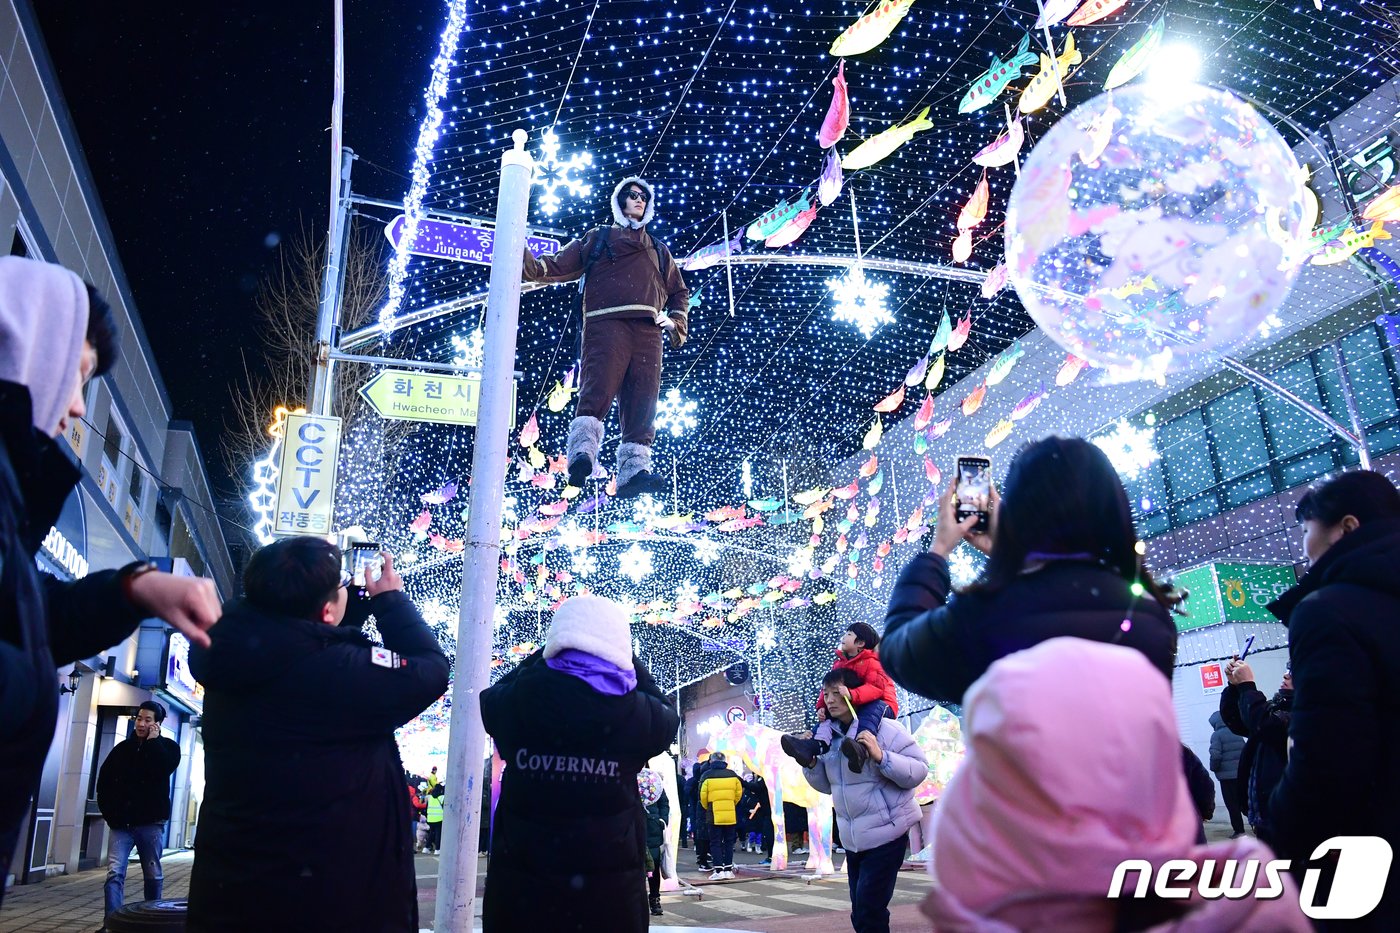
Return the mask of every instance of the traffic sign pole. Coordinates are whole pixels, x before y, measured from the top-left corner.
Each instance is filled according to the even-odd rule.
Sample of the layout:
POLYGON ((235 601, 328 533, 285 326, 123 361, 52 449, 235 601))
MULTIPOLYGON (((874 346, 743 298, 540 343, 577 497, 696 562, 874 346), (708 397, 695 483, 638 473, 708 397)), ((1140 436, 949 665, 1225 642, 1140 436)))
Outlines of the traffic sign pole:
POLYGON ((527 215, 534 161, 525 150, 526 132, 514 131, 515 148, 502 154, 495 232, 495 261, 491 266, 478 423, 474 445, 455 672, 447 770, 448 787, 436 897, 435 930, 468 933, 473 927, 478 861, 478 839, 486 741, 478 697, 488 683, 500 545, 500 529, 509 438, 513 425, 513 364, 515 360, 527 215))

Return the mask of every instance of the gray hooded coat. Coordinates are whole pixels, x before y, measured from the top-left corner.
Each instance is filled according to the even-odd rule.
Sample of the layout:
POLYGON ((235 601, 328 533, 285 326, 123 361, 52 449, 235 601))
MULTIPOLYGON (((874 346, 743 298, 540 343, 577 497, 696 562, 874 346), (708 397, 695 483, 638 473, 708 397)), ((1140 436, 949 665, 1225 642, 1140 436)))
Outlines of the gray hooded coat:
POLYGON ((1237 778, 1240 759, 1245 746, 1245 740, 1228 729, 1220 713, 1217 711, 1212 713, 1209 720, 1214 730, 1210 742, 1210 768, 1219 780, 1232 780, 1237 778))
POLYGON ((832 795, 842 844, 848 851, 865 852, 898 839, 921 820, 921 811, 914 797, 914 790, 930 773, 925 757, 906 728, 893 719, 882 719, 877 737, 883 756, 881 762, 867 761, 859 773, 852 772, 839 748, 844 728, 833 720, 833 740, 829 751, 803 772, 808 783, 818 791, 832 795))

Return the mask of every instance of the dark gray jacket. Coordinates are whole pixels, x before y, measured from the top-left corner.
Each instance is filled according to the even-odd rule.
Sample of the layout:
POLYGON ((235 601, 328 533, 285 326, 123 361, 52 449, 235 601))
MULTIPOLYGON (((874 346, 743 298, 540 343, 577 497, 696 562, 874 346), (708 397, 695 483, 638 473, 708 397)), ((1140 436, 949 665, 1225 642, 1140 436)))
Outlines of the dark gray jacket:
POLYGON ((1240 759, 1245 746, 1245 740, 1228 729, 1218 710, 1212 713, 1209 720, 1214 729, 1210 742, 1210 769, 1220 781, 1237 779, 1240 759))

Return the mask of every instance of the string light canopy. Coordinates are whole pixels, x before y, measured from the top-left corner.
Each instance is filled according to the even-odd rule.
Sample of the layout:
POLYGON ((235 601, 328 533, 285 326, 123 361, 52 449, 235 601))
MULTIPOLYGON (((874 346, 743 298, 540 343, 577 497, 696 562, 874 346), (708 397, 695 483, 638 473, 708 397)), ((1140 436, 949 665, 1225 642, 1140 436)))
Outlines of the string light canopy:
MULTIPOLYGON (((573 363, 579 332, 577 291, 571 286, 532 291, 523 297, 519 341, 516 425, 537 418, 539 463, 517 446, 508 489, 520 502, 502 537, 507 547, 498 597, 510 617, 497 636, 500 667, 544 639, 550 605, 584 586, 634 605, 641 652, 665 687, 691 682, 754 651, 760 624, 770 626, 783 650, 764 662, 768 689, 781 693, 787 677, 807 688, 853 608, 834 609, 833 590, 863 601, 875 620, 884 606, 875 563, 897 527, 916 542, 935 510, 922 489, 902 488, 877 465, 847 501, 828 495, 820 533, 795 494, 852 483, 844 465, 883 455, 871 419, 886 433, 931 397, 930 432, 970 401, 940 394, 992 360, 1010 360, 1031 326, 1012 289, 984 291, 977 283, 898 275, 852 282, 843 294, 862 307, 854 328, 836 321, 829 270, 798 264, 720 264, 685 274, 693 296, 688 344, 664 355, 662 412, 674 398, 691 414, 659 425, 655 464, 670 488, 645 515, 604 496, 605 475, 569 500, 547 461, 560 457, 573 406, 544 405, 573 363), (935 349, 944 319, 959 325, 935 349)), ((472 5, 453 1, 429 81, 424 129, 406 156, 411 175, 404 211, 410 222, 426 208, 487 216, 495 207, 499 155, 517 127, 527 128, 540 152, 592 155, 562 175, 594 190, 585 198, 561 180, 551 214, 541 200, 531 220, 578 234, 612 216, 605 196, 623 176, 640 173, 657 187, 656 218, 647 229, 679 258, 742 233, 781 203, 798 204, 829 162, 817 139, 838 72, 830 43, 866 11, 866 3, 842 2, 818 11, 779 5, 607 3, 597 7, 554 0, 472 5)), ((966 228, 971 251, 959 268, 991 273, 1001 261, 1001 212, 1016 176, 1014 160, 986 170, 986 217, 968 228, 958 224, 985 173, 973 157, 1009 130, 1002 103, 960 114, 959 102, 995 56, 1007 57, 1029 32, 1032 51, 1060 55, 1070 29, 1034 30, 1035 0, 916 4, 883 44, 843 62, 852 119, 837 155, 928 113, 930 124, 867 169, 846 171, 841 197, 860 199, 859 234, 845 203, 817 207, 804 233, 784 247, 744 238, 744 252, 954 263, 953 240, 966 228)), ((1201 78, 1239 89, 1314 129, 1384 81, 1377 25, 1349 7, 1234 6, 1203 0, 1145 0, 1073 34, 1082 62, 1063 82, 1069 108, 1097 94, 1114 63, 1160 17, 1168 40, 1198 52, 1201 78)), ((471 431, 427 424, 392 456, 392 472, 355 488, 354 519, 391 547, 414 545, 423 556, 409 583, 416 595, 456 590, 461 577, 449 546, 462 537, 464 499, 427 506, 441 544, 415 542, 408 525, 424 508, 419 495, 455 481, 465 493, 471 462, 471 431)), ((485 291, 486 267, 396 253, 390 261, 387 318, 485 291)), ((402 330, 382 353, 453 361, 480 320, 480 307, 402 330)), ((1028 150, 1066 110, 1056 97, 1017 120, 1028 150)), ((611 420, 602 462, 610 468, 618 427, 611 420)), ((1003 98, 1013 107, 1030 74, 1003 98)), ((969 555, 958 573, 977 571, 969 555)))

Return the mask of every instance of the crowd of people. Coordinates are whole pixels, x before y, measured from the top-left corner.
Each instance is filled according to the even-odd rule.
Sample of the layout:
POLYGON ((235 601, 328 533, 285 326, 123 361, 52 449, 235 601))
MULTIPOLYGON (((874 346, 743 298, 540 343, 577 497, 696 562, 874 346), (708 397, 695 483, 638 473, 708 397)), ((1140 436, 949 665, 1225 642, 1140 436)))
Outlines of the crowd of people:
MULTIPOLYGON (((832 796, 856 933, 887 932, 891 896, 914 833, 932 842, 932 891, 923 907, 938 931, 1309 930, 1295 876, 1313 904, 1326 904, 1331 887, 1358 896, 1346 853, 1327 841, 1366 836, 1400 844, 1400 689, 1400 494, 1384 474, 1354 469, 1317 485, 1297 505, 1309 571, 1269 608, 1288 627, 1290 670, 1269 698, 1245 658, 1231 659, 1209 754, 1235 831, 1230 841, 1206 845, 1201 824, 1216 808, 1207 766, 1181 744, 1171 698, 1177 612, 1190 611, 1188 597, 1148 573, 1124 488, 1103 452, 1083 439, 1051 437, 1026 445, 985 504, 989 521, 960 517, 951 483, 942 495, 930 549, 906 565, 893 589, 881 634, 864 621, 850 624, 820 685, 815 733, 783 739, 810 786, 832 796), (898 714, 895 687, 964 708, 967 755, 926 826, 914 795, 929 766, 898 714), (1109 897, 1124 861, 1208 872, 1228 859, 1265 860, 1290 859, 1279 896, 1266 896, 1267 872, 1250 875, 1241 896, 1213 899, 1148 884, 1141 897, 1109 897), (964 541, 988 554, 979 580, 953 593, 947 559, 964 541)), ((284 538, 255 552, 243 573, 243 597, 220 606, 211 585, 137 564, 62 584, 38 573, 33 555, 79 474, 54 441, 84 410, 85 381, 110 369, 119 353, 110 311, 92 288, 60 266, 0 257, 0 658, 6 723, 0 727, 0 875, 4 875, 56 724, 55 667, 121 642, 144 617, 162 617, 191 640, 190 668, 204 687, 205 794, 189 891, 188 930, 419 930, 414 850, 438 851, 447 791, 435 770, 423 779, 405 772, 393 734, 447 690, 450 664, 385 553, 381 572, 356 588, 336 546, 316 537, 284 538), (381 642, 370 642, 361 627, 372 614, 381 642)), ((482 822, 490 855, 482 917, 485 930, 639 931, 660 913, 667 831, 675 819, 713 882, 735 878, 735 849, 773 851, 770 788, 716 752, 684 775, 665 754, 677 737, 680 716, 633 651, 629 615, 618 602, 583 593, 554 609, 545 644, 479 695, 481 717, 505 766, 495 808, 482 822), (676 800, 662 790, 674 769, 676 800)), ((159 731, 165 710, 152 703, 135 712, 133 738, 116 746, 99 775, 98 801, 113 833, 106 910, 119 911, 128 852, 140 852, 147 897, 162 893, 156 832, 169 815, 168 777, 180 753, 159 731)), ((1400 885, 1392 872, 1368 909, 1348 929, 1400 930, 1400 885)), ((784 814, 799 853, 806 814, 784 814)))

